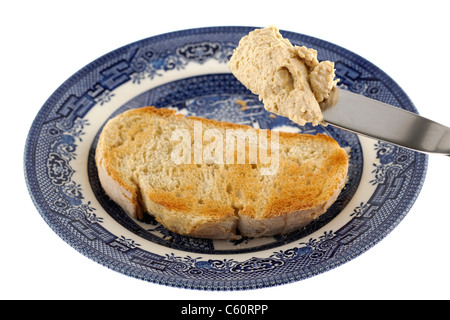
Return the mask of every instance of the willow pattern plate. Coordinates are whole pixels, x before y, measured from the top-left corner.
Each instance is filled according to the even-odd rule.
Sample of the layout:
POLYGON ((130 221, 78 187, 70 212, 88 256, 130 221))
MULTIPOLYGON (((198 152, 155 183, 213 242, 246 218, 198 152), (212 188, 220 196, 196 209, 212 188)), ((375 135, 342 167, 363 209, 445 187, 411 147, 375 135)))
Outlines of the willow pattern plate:
MULTIPOLYGON (((385 237, 405 216, 413 204, 421 188, 426 172, 427 156, 382 142, 368 139, 331 127, 299 126, 283 117, 271 117, 258 100, 230 74, 227 63, 240 38, 255 28, 248 27, 214 27, 185 30, 156 36, 124 46, 94 61, 73 75, 54 92, 38 113, 27 138, 24 160, 26 181, 32 198, 42 217, 61 238, 78 251, 101 264, 126 275, 155 283, 192 289, 223 290, 251 289, 278 285, 300 280, 322 273, 356 257, 385 237), (177 235, 165 229, 149 216, 143 221, 133 220, 105 195, 98 181, 94 153, 99 133, 107 120, 120 112, 148 105, 171 108, 185 115, 196 115, 214 119, 252 125, 253 127, 315 134, 321 132, 332 136, 350 152, 349 180, 337 201, 324 215, 304 229, 282 236, 234 241, 196 239, 177 235), (245 101, 247 108, 242 108, 237 100, 245 101)), ((340 88, 368 96, 413 112, 417 111, 402 89, 387 75, 371 63, 351 52, 328 42, 296 33, 281 31, 292 43, 318 49, 320 60, 334 60, 340 88)))

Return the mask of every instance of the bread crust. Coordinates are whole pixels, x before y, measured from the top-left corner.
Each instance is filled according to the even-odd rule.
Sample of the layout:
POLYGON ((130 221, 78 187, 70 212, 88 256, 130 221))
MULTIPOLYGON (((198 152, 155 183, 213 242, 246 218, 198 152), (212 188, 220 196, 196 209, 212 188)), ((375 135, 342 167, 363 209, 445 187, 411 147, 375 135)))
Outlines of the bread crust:
MULTIPOLYGON (((149 212, 159 222, 173 232, 188 236, 213 239, 235 239, 243 236, 254 237, 284 234, 304 227, 326 211, 337 198, 345 184, 348 167, 348 156, 335 140, 325 135, 314 136, 280 132, 279 137, 281 146, 287 150, 296 148, 300 145, 316 145, 327 149, 319 160, 310 160, 300 161, 289 153, 280 156, 280 165, 277 176, 263 180, 251 164, 230 165, 227 170, 205 166, 199 167, 194 164, 178 165, 165 163, 159 164, 181 183, 181 187, 173 187, 167 177, 149 181, 150 172, 155 175, 161 175, 156 165, 152 166, 140 158, 133 158, 141 148, 148 148, 149 144, 158 149, 162 144, 160 131, 169 125, 173 128, 185 128, 193 121, 200 121, 211 128, 226 129, 247 129, 252 127, 196 117, 187 117, 176 115, 174 110, 150 107, 145 107, 127 111, 108 121, 100 135, 95 157, 100 182, 106 194, 134 219, 143 219, 144 212, 149 212), (216 176, 206 184, 200 176, 211 174, 212 171, 216 176), (201 188, 210 190, 207 197, 198 195, 201 188)), ((151 162, 153 157, 146 160, 151 162)))

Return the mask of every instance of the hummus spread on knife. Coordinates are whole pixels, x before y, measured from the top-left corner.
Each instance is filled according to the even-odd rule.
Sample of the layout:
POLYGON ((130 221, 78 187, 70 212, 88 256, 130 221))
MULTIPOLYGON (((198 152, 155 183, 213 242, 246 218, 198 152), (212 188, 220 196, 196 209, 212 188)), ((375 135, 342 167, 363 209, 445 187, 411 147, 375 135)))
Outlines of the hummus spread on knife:
POLYGON ((263 101, 265 109, 276 114, 287 117, 298 124, 303 125, 310 122, 314 125, 323 124, 323 118, 319 103, 328 98, 331 91, 336 85, 334 63, 329 61, 318 62, 316 50, 309 48, 292 45, 288 39, 283 38, 276 26, 270 26, 266 28, 254 30, 241 39, 230 60, 229 67, 236 78, 263 101))

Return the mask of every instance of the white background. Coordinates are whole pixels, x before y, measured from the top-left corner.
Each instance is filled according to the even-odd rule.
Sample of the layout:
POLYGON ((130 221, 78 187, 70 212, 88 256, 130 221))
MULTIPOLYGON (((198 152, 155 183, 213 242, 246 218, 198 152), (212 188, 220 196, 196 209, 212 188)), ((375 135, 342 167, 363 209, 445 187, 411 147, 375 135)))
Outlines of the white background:
POLYGON ((242 0, 212 1, 44 1, 2 1, 0 5, 1 63, 0 71, 1 91, 1 151, 0 292, 1 299, 446 299, 450 298, 449 202, 450 157, 431 156, 426 180, 420 196, 404 220, 382 241, 367 252, 340 267, 306 280, 276 287, 250 291, 224 292, 204 292, 160 286, 125 276, 100 265, 83 256, 58 237, 47 225, 36 210, 26 189, 23 171, 24 142, 33 119, 46 100, 60 84, 85 65, 102 55, 128 43, 161 33, 196 27, 230 25, 267 26, 274 23, 279 28, 309 35, 338 44, 368 59, 390 75, 407 93, 422 115, 450 126, 450 86, 449 39, 450 21, 448 1, 350 1, 342 0, 325 1, 242 0))

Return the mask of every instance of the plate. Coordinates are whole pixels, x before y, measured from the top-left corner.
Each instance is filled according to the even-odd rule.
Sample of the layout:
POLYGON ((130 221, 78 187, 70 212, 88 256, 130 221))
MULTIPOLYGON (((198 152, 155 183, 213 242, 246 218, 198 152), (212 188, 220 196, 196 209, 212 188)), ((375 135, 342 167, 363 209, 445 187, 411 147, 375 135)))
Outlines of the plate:
MULTIPOLYGON (((24 169, 29 192, 41 216, 62 239, 81 253, 101 264, 126 275, 159 284, 192 289, 213 290, 233 290, 254 289, 284 284, 315 276, 340 265, 360 255, 385 237, 406 215, 419 193, 426 174, 427 156, 383 142, 361 137, 332 127, 299 126, 284 117, 274 117, 265 111, 260 101, 234 78, 226 65, 240 39, 254 29, 250 27, 212 27, 178 31, 149 38, 124 46, 97 59, 73 75, 54 92, 38 113, 30 129, 25 148, 24 169), (325 133, 336 139, 350 154, 349 178, 339 198, 325 214, 301 230, 282 236, 258 238, 244 238, 232 241, 196 239, 175 234, 164 228, 148 215, 141 221, 133 220, 105 195, 99 183, 94 158, 96 143, 103 126, 108 119, 126 110, 148 105, 170 108, 186 115, 194 115, 275 130, 308 133, 325 133), (242 108, 243 100, 248 108, 242 108)), ((318 49, 320 60, 334 60, 340 87, 413 112, 417 111, 405 93, 390 77, 371 63, 346 49, 313 37, 286 31, 280 32, 293 43, 318 49)))

